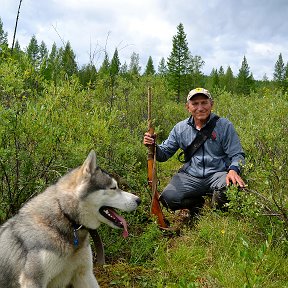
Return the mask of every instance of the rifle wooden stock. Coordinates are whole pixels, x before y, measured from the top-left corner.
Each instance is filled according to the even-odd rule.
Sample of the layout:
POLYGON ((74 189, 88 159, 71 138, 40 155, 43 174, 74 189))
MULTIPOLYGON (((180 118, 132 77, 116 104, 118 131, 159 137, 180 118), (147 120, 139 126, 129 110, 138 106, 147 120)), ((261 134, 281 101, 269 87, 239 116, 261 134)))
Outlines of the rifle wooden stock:
POLYGON ((157 217, 157 221, 159 226, 162 228, 168 228, 166 221, 159 202, 159 194, 157 190, 157 185, 156 162, 156 136, 154 133, 154 129, 151 122, 151 101, 152 103, 151 87, 149 87, 148 90, 148 132, 155 137, 155 141, 153 145, 148 145, 148 157, 147 161, 148 169, 148 183, 152 192, 152 197, 150 213, 155 216, 157 217))

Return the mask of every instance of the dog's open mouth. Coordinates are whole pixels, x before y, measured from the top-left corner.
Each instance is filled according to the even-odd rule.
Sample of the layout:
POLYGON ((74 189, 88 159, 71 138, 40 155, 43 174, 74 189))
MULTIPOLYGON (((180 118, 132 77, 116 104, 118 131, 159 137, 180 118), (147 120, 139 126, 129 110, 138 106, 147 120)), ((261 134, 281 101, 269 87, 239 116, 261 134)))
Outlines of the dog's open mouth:
POLYGON ((117 226, 121 228, 123 228, 123 234, 122 234, 124 238, 128 237, 128 233, 127 224, 126 220, 121 216, 115 212, 115 211, 112 207, 104 206, 99 209, 100 214, 107 219, 117 226))

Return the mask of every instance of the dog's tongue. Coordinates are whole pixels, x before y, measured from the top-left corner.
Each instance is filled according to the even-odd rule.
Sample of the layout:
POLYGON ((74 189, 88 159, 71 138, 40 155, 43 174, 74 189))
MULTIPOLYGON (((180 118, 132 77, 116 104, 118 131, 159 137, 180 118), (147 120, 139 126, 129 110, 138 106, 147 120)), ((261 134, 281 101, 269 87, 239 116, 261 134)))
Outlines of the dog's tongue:
POLYGON ((123 227, 123 231, 122 235, 124 238, 128 237, 128 232, 127 223, 125 219, 114 211, 114 209, 113 211, 111 208, 110 213, 122 223, 123 227))

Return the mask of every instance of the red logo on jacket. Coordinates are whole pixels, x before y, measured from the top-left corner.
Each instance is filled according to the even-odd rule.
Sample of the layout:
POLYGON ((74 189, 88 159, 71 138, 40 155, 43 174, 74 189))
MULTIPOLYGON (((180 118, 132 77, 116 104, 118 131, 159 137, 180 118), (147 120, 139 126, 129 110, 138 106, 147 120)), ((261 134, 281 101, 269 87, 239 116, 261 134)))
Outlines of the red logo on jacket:
POLYGON ((217 136, 216 132, 214 130, 211 135, 211 138, 213 141, 216 140, 217 136))

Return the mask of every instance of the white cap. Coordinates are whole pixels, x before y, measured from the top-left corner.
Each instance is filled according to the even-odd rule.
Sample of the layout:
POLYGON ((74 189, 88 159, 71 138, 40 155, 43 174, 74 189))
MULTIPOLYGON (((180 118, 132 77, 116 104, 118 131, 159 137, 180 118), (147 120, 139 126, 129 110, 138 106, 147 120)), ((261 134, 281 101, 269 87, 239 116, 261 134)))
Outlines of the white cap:
POLYGON ((209 91, 203 88, 196 88, 192 90, 191 90, 188 95, 187 98, 187 102, 193 97, 196 95, 201 94, 212 100, 212 97, 209 91))

